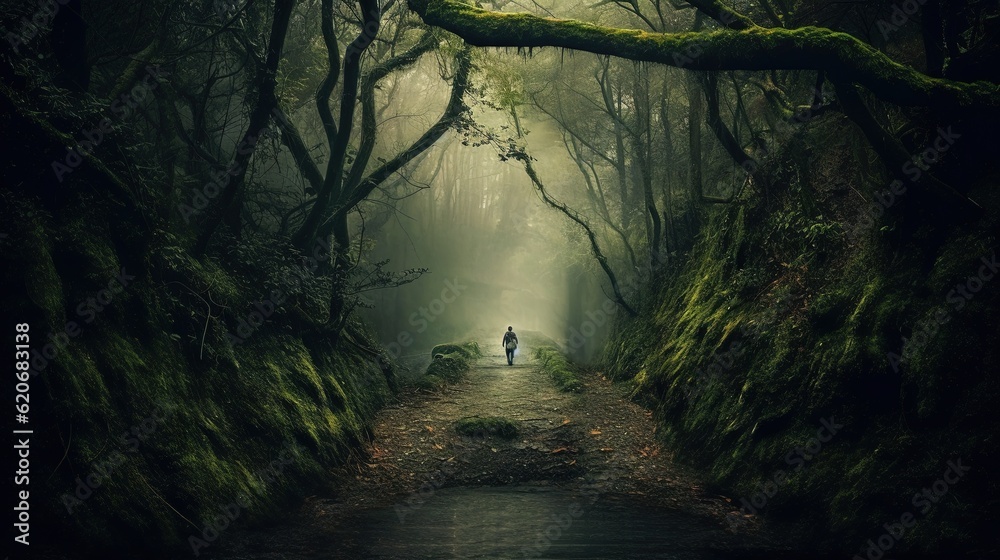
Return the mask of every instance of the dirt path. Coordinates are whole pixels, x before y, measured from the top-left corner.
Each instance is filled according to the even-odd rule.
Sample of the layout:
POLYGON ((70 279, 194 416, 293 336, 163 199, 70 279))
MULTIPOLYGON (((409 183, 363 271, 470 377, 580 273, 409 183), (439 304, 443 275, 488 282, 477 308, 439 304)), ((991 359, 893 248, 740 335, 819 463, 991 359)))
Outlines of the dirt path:
POLYGON ((732 538, 735 547, 744 548, 749 537, 733 534, 724 518, 735 509, 725 497, 705 493, 691 473, 672 462, 670 456, 654 441, 655 426, 649 413, 622 394, 622 390, 597 373, 584 374, 582 392, 562 393, 523 351, 514 366, 509 366, 500 352, 480 359, 464 380, 437 393, 411 390, 402 392, 395 403, 378 413, 373 438, 365 453, 337 472, 336 497, 311 497, 285 527, 228 538, 212 555, 218 558, 364 558, 365 542, 351 522, 360 512, 391 508, 398 523, 417 521, 437 496, 455 487, 530 487, 575 492, 612 503, 625 501, 695 517, 714 527, 713 546, 727 547, 717 541, 732 538), (520 435, 509 442, 493 436, 461 437, 453 427, 460 418, 498 416, 516 422, 520 435))

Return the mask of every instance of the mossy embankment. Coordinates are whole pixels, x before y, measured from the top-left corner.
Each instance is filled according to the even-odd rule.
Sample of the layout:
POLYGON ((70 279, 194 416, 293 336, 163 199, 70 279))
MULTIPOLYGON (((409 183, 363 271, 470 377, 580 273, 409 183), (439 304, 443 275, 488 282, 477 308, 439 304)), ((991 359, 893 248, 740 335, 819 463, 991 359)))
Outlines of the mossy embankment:
MULTIPOLYGON (((857 193, 874 189, 857 177, 870 171, 851 154, 865 154, 855 131, 836 115, 813 124, 770 162, 771 189, 709 213, 701 236, 681 269, 663 275, 646 301, 640 318, 621 322, 607 348, 606 365, 611 376, 633 381, 635 397, 652 404, 664 440, 680 458, 705 469, 714 485, 735 498, 734 507, 769 517, 808 520, 815 528, 817 545, 860 554, 905 514, 913 514, 917 526, 893 541, 892 554, 908 551, 992 550, 996 547, 995 514, 1000 493, 992 474, 998 463, 998 382, 1000 277, 994 278, 998 200, 995 175, 976 179, 970 193, 987 211, 988 216, 972 226, 931 228, 934 209, 922 213, 904 198, 894 202, 887 218, 867 228, 857 193), (936 484, 940 496, 914 498, 936 484), (970 469, 959 477, 946 471, 959 464, 970 469)), ((946 174, 962 167, 961 160, 944 159, 934 171, 946 174)))
POLYGON ((582 385, 576 368, 558 348, 550 346, 542 346, 535 349, 534 356, 539 362, 541 368, 552 380, 560 390, 568 392, 581 390, 582 385))
MULTIPOLYGON (((14 321, 30 323, 32 362, 30 428, 34 429, 31 472, 32 544, 59 542, 146 556, 157 550, 166 554, 216 545, 216 529, 225 537, 225 526, 249 526, 274 519, 307 492, 316 489, 364 438, 375 412, 389 395, 393 369, 373 351, 378 345, 361 324, 351 324, 338 344, 320 335, 303 336, 295 324, 322 309, 309 278, 284 283, 299 264, 293 254, 267 262, 270 270, 251 265, 246 254, 194 260, 173 235, 159 230, 150 238, 126 220, 116 219, 119 204, 92 194, 83 171, 78 183, 67 188, 64 202, 42 206, 26 197, 2 211, 4 222, 21 225, 4 242, 2 276, 4 306, 14 321)), ((252 261, 261 265, 258 255, 283 253, 261 248, 252 261)))

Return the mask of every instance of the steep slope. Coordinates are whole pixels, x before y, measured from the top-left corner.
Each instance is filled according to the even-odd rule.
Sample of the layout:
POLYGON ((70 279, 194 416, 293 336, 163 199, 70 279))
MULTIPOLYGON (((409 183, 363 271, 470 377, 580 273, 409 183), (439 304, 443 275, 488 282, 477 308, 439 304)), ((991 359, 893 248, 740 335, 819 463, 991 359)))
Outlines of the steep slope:
MULTIPOLYGON (((608 348, 607 367, 616 378, 634 381, 634 395, 654 407, 664 440, 684 459, 708 469, 715 484, 743 497, 731 521, 742 524, 747 514, 815 520, 817 537, 827 546, 864 555, 871 539, 894 550, 943 551, 954 545, 984 551, 997 546, 991 517, 1000 496, 992 473, 1000 457, 995 437, 1000 423, 994 411, 1000 389, 997 379, 1000 285, 997 281, 995 172, 972 183, 970 194, 987 210, 987 217, 970 226, 933 225, 933 210, 918 211, 916 190, 892 197, 881 186, 878 207, 861 205, 859 193, 873 190, 865 147, 841 115, 830 115, 803 128, 766 162, 772 187, 712 213, 682 269, 668 273, 652 291, 640 319, 621 322, 608 348), (887 210, 876 226, 866 215, 887 210)), ((956 150, 935 164, 935 171, 968 186, 963 171, 982 168, 982 161, 960 159, 956 150)), ((969 133, 961 141, 968 157, 981 157, 982 140, 969 133)), ((914 144, 917 155, 936 139, 932 136, 914 144)))
MULTIPOLYGON (((11 161, 1 193, 0 218, 4 222, 0 274, 9 337, 27 329, 30 347, 27 422, 19 427, 30 430, 30 542, 36 546, 55 542, 112 548, 119 554, 148 555, 150 550, 186 549, 200 553, 232 524, 251 524, 277 516, 284 505, 314 488, 360 444, 378 407, 388 397, 394 371, 362 325, 352 323, 337 345, 309 325, 323 318, 323 286, 303 269, 313 265, 282 242, 226 242, 224 253, 198 261, 186 252, 193 231, 154 213, 134 177, 120 173, 137 165, 124 146, 121 159, 103 159, 93 154, 57 181, 44 157, 65 151, 60 134, 41 113, 12 102, 13 91, 5 89, 0 102, 11 161)), ((84 128, 96 115, 74 115, 63 126, 84 128)), ((110 134, 104 146, 128 144, 110 134)))

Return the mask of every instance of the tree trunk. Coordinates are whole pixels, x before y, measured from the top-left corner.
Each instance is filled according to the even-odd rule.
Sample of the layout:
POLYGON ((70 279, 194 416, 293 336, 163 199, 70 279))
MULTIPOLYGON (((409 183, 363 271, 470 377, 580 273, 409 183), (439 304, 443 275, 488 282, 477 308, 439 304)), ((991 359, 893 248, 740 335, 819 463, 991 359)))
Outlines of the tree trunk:
POLYGON ((343 63, 343 81, 338 124, 334 124, 328 107, 329 97, 336 82, 336 73, 339 68, 338 49, 332 26, 333 0, 322 0, 323 35, 328 49, 330 70, 326 79, 317 92, 317 104, 328 138, 330 153, 323 187, 317 196, 317 200, 304 223, 293 239, 294 243, 302 249, 308 248, 324 218, 330 218, 330 204, 339 197, 343 184, 344 166, 353 128, 361 68, 361 57, 371 44, 381 25, 381 14, 377 0, 360 0, 363 20, 362 29, 346 50, 343 63))
POLYGON ((280 61, 291 14, 296 0, 276 0, 266 59, 263 68, 259 68, 253 88, 259 93, 256 102, 251 112, 247 128, 237 148, 229 169, 231 176, 222 193, 217 204, 210 209, 202 231, 195 245, 194 254, 200 256, 204 253, 217 227, 226 216, 236 216, 236 227, 239 228, 239 215, 241 204, 234 204, 242 198, 248 165, 260 137, 265 131, 272 112, 278 106, 275 94, 277 69, 280 61))

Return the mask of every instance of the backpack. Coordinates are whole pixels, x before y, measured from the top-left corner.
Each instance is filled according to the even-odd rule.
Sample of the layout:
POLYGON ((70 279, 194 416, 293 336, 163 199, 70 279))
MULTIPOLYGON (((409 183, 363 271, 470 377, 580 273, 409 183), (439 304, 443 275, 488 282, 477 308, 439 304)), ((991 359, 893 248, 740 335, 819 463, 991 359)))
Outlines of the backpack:
POLYGON ((513 334, 513 332, 505 333, 505 347, 509 350, 513 350, 517 348, 516 335, 513 334))

